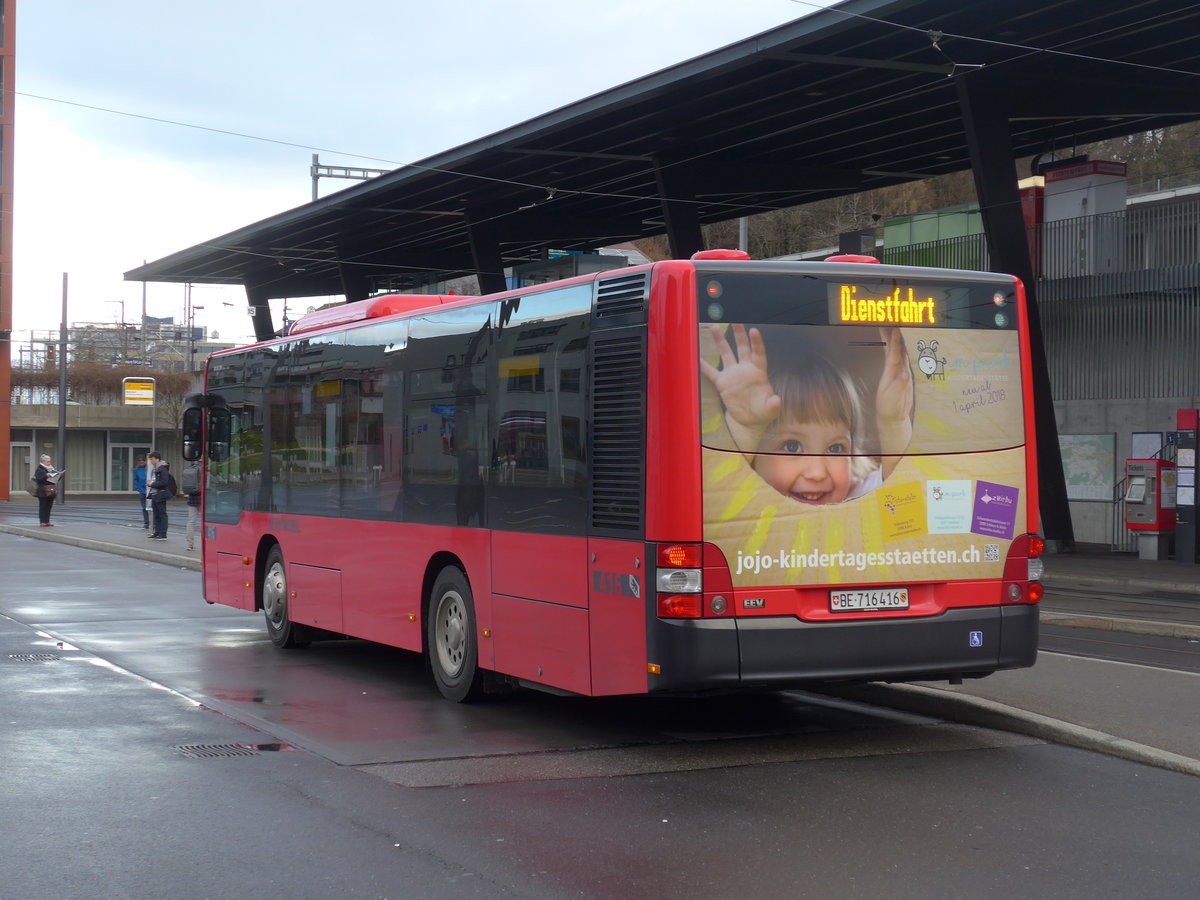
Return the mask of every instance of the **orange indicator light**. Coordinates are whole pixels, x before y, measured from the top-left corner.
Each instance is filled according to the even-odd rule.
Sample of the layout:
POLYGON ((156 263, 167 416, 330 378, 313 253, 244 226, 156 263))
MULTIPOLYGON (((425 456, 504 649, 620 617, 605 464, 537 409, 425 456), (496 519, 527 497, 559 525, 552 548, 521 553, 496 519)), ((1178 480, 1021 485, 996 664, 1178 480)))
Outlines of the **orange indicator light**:
POLYGON ((697 568, 701 566, 701 545, 691 544, 689 545, 660 545, 658 549, 658 564, 663 567, 678 568, 697 568))

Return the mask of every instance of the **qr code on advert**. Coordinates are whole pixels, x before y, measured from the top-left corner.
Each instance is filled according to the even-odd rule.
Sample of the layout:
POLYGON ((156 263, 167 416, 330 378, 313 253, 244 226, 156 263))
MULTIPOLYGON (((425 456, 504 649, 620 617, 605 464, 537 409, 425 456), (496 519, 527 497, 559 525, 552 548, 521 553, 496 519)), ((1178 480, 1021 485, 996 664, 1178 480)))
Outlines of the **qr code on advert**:
POLYGON ((984 557, 986 562, 996 562, 1000 560, 1000 544, 984 544, 984 557))

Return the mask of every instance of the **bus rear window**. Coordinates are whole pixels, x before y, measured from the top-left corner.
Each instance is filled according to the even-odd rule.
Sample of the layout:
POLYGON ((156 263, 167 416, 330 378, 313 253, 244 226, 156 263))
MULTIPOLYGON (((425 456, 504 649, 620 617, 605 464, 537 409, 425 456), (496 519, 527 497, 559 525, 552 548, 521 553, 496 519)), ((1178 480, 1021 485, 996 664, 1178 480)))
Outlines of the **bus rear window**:
POLYGON ((870 460, 888 470, 887 457, 984 452, 1022 446, 1025 440, 1019 341, 1013 283, 855 282, 793 274, 749 275, 699 273, 700 332, 699 339, 703 442, 709 448, 749 454, 841 455, 870 460))

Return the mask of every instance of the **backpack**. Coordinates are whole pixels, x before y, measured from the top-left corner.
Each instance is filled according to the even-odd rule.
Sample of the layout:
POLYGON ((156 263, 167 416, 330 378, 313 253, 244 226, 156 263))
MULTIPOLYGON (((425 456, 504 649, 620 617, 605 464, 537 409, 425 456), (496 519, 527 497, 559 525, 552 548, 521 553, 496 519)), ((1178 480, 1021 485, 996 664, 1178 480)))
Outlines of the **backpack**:
POLYGON ((178 485, 173 475, 168 470, 166 491, 168 500, 174 498, 178 492, 178 485))
POLYGON ((181 478, 181 487, 184 494, 190 496, 200 492, 200 475, 198 466, 189 466, 184 469, 181 478))
POLYGON ((31 475, 27 487, 29 494, 35 498, 39 496, 39 485, 35 478, 31 475))

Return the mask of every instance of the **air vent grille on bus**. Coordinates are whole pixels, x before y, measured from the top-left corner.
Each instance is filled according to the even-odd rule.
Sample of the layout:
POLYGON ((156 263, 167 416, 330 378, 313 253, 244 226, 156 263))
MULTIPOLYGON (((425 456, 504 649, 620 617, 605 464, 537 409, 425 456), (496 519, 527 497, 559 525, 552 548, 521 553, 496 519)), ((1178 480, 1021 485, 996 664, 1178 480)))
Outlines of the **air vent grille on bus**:
POLYGON ((592 528, 628 532, 641 530, 643 515, 645 438, 644 334, 640 331, 611 338, 596 337, 594 341, 594 363, 595 381, 592 400, 591 503, 590 519, 592 528))
POLYGON ((634 314, 644 312, 648 294, 649 272, 641 272, 630 275, 605 278, 598 281, 595 312, 596 317, 600 319, 612 316, 634 314))

